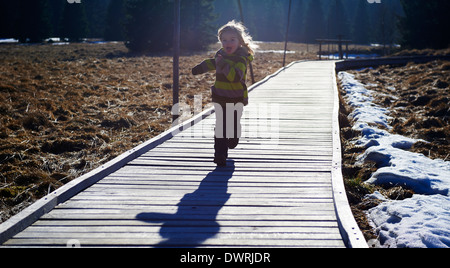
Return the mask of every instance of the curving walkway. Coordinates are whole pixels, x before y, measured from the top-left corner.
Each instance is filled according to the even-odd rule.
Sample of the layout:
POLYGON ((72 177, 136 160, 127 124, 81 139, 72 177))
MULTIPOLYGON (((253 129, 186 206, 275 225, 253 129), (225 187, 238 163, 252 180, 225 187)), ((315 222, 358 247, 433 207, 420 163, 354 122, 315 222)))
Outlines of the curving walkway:
POLYGON ((293 247, 368 247, 356 225, 347 203, 340 170, 340 145, 337 121, 337 105, 335 71, 335 61, 311 61, 294 63, 250 88, 250 104, 245 109, 243 117, 243 137, 238 147, 230 152, 227 168, 217 168, 212 161, 214 117, 212 110, 208 110, 182 125, 183 131, 175 128, 138 147, 96 170, 60 189, 0 226, 0 243, 7 247, 35 246, 39 247, 77 245, 85 247, 293 247))

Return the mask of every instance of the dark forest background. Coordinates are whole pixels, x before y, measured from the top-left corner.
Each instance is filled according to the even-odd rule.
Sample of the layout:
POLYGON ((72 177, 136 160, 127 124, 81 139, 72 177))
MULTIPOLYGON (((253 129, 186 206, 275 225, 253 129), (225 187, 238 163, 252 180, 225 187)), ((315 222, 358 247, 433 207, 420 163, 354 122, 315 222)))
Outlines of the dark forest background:
MULTIPOLYGON (((65 0, 0 0, 0 38, 15 38, 23 42, 41 42, 50 37, 60 37, 76 42, 81 41, 85 38, 97 38, 116 41, 125 41, 131 51, 162 51, 170 49, 172 45, 173 11, 174 0, 81 0, 80 4, 65 0)), ((317 38, 336 38, 340 36, 357 44, 366 44, 375 43, 389 45, 398 43, 407 48, 447 48, 450 42, 449 27, 450 0, 383 0, 379 3, 370 4, 367 0, 292 0, 291 23, 288 40, 296 42, 314 43, 317 38)), ((241 20, 237 0, 181 0, 181 44, 183 49, 196 50, 204 49, 210 44, 217 41, 216 34, 218 27, 233 19, 241 20)), ((241 0, 245 24, 256 41, 283 41, 285 37, 289 0, 241 0)))

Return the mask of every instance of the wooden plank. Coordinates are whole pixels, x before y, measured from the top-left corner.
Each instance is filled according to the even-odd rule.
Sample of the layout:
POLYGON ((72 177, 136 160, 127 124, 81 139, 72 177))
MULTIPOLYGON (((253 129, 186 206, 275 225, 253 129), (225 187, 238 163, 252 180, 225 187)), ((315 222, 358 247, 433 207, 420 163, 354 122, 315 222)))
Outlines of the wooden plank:
MULTIPOLYGON (((242 157, 242 154, 240 154, 240 160, 237 161, 239 165, 246 162, 251 161, 263 161, 267 163, 299 163, 316 162, 331 161, 330 155, 325 156, 317 155, 313 155, 305 156, 304 155, 290 154, 293 156, 288 158, 278 157, 272 157, 272 154, 268 154, 268 156, 264 157, 257 155, 248 155, 248 158, 242 157)), ((184 162, 193 163, 204 162, 206 158, 198 158, 194 155, 186 157, 178 156, 171 156, 169 155, 165 157, 159 154, 154 155, 148 155, 138 158, 147 161, 167 163, 167 162, 172 163, 184 162)), ((232 159, 236 162, 237 159, 232 159)))
MULTIPOLYGON (((243 182, 276 182, 276 181, 288 183, 292 182, 306 184, 315 184, 320 185, 324 184, 329 185, 331 184, 330 179, 331 174, 327 173, 302 174, 291 176, 279 177, 276 173, 270 174, 258 172, 253 173, 243 173, 237 174, 233 173, 233 178, 229 180, 236 183, 243 182)), ((120 173, 116 173, 109 176, 104 179, 105 181, 114 180, 125 180, 148 181, 199 181, 203 179, 200 173, 196 174, 185 174, 175 177, 169 174, 161 174, 157 176, 149 176, 144 170, 132 169, 128 169, 120 173)), ((214 173, 209 175, 211 176, 215 175, 214 173)), ((202 173, 206 176, 208 174, 202 173)))
MULTIPOLYGON (((120 225, 127 221, 126 225, 139 225, 139 222, 133 222, 138 214, 143 213, 151 213, 177 215, 181 206, 140 205, 133 206, 117 205, 106 205, 100 202, 93 202, 91 213, 86 209, 80 213, 81 209, 76 208, 77 204, 64 205, 57 209, 53 212, 45 215, 41 218, 49 224, 50 221, 62 222, 65 221, 73 221, 87 224, 89 221, 93 221, 98 217, 98 221, 104 220, 106 225, 120 225), (116 214, 114 218, 108 218, 101 215, 96 215, 96 211, 101 209, 105 210, 109 208, 111 215, 116 214), (127 211, 133 210, 141 212, 135 214, 117 215, 127 211), (83 214, 91 214, 89 215, 81 215, 83 214)), ((302 205, 287 207, 282 207, 278 208, 275 206, 256 207, 248 206, 225 206, 220 209, 220 215, 257 215, 260 217, 266 217, 273 220, 277 216, 282 218, 288 215, 299 216, 335 216, 334 210, 330 209, 330 202, 326 203, 305 203, 302 205)), ((183 207, 183 215, 214 215, 218 216, 217 207, 210 206, 183 207)))
MULTIPOLYGON (((104 198, 102 199, 93 199, 79 200, 65 204, 61 204, 54 212, 46 214, 42 219, 57 219, 58 215, 65 215, 72 214, 72 217, 76 216, 75 214, 87 213, 94 214, 99 212, 99 210, 104 210, 111 214, 113 213, 118 214, 126 212, 131 216, 131 212, 144 211, 150 211, 159 213, 176 214, 182 205, 160 205, 156 202, 150 204, 146 201, 139 200, 135 201, 128 200, 124 201, 113 199, 104 198), (89 210, 87 210, 86 202, 90 202, 89 210)), ((249 215, 269 218, 274 217, 284 217, 288 215, 297 217, 304 216, 335 216, 334 210, 328 208, 331 199, 327 202, 321 203, 311 203, 293 204, 288 207, 264 206, 254 206, 242 204, 238 206, 226 205, 220 208, 220 215, 249 215)), ((200 204, 200 206, 185 206, 183 213, 186 215, 199 215, 217 213, 217 208, 214 206, 207 206, 207 204, 200 204)))
MULTIPOLYGON (((223 188, 223 182, 218 180, 216 181, 201 181, 189 180, 185 181, 174 178, 173 180, 162 180, 154 179, 135 180, 134 178, 125 180, 121 178, 119 179, 113 179, 109 178, 103 180, 96 185, 112 185, 137 187, 142 186, 146 187, 157 186, 172 186, 176 185, 181 186, 191 186, 198 187, 201 183, 202 187, 219 187, 223 188)), ((273 182, 272 180, 264 181, 263 182, 259 181, 248 182, 247 180, 239 181, 233 181, 224 182, 228 184, 224 188, 239 187, 274 187, 303 188, 313 191, 314 190, 318 190, 326 187, 329 191, 331 188, 331 184, 320 184, 313 182, 308 183, 298 182, 283 182, 285 181, 273 182)))
MULTIPOLYGON (((161 226, 152 225, 148 225, 144 222, 140 221, 122 221, 115 225, 111 225, 110 221, 94 221, 44 221, 46 225, 42 225, 40 221, 38 225, 34 225, 26 230, 22 234, 15 236, 18 238, 32 237, 34 234, 38 235, 52 237, 58 237, 58 234, 79 234, 112 233, 116 234, 123 233, 139 233, 156 234, 161 232, 161 226), (53 225, 54 222, 62 225, 53 225), (51 228, 55 228, 53 232, 51 228), (137 224, 130 224, 135 222, 137 224)), ((315 226, 313 221, 309 226, 295 226, 291 227, 287 226, 280 227, 276 226, 221 226, 220 231, 217 235, 229 233, 262 236, 272 233, 297 234, 321 234, 325 235, 334 234, 338 234, 339 232, 336 226, 329 227, 325 226, 315 226)), ((172 226, 166 225, 164 231, 168 233, 183 233, 187 234, 198 233, 217 233, 217 226, 172 226)))
MULTIPOLYGON (((244 140, 241 141, 236 149, 229 150, 230 153, 239 152, 240 154, 245 153, 244 150, 263 153, 270 156, 285 156, 287 155, 299 157, 304 157, 321 156, 326 155, 331 159, 332 154, 329 151, 330 145, 328 141, 323 142, 322 146, 321 141, 317 141, 319 144, 315 148, 306 144, 304 139, 289 139, 287 138, 279 139, 279 144, 271 144, 273 140, 265 138, 260 138, 252 141, 244 140), (281 148, 281 144, 286 148, 291 148, 291 150, 287 149, 274 151, 273 149, 281 148), (267 145, 272 145, 271 148, 267 145)), ((192 147, 173 146, 169 151, 169 147, 163 148, 161 147, 152 151, 151 153, 148 153, 144 156, 162 156, 166 155, 175 157, 179 157, 179 153, 184 153, 184 157, 188 158, 191 157, 204 157, 203 154, 213 152, 213 143, 202 146, 192 147)), ((258 154, 250 154, 254 158, 260 155, 258 154)), ((235 156, 239 158, 239 155, 235 156)))
MULTIPOLYGON (((145 222, 152 222, 159 226, 160 223, 175 222, 181 226, 187 226, 186 224, 191 224, 195 225, 197 223, 203 225, 209 223, 226 222, 230 224, 233 222, 239 224, 243 222, 261 222, 257 224, 267 224, 271 226, 276 225, 276 226, 289 224, 297 226, 297 222, 300 221, 311 224, 311 222, 324 222, 324 224, 328 226, 330 222, 334 222, 333 227, 336 223, 336 219, 335 215, 326 214, 322 215, 294 215, 290 214, 284 215, 271 215, 239 214, 221 214, 216 216, 212 214, 183 214, 177 213, 173 214, 169 213, 153 212, 149 213, 142 213, 142 211, 134 210, 116 210, 117 214, 111 209, 112 212, 107 213, 105 208, 104 210, 96 209, 96 213, 102 214, 99 216, 89 217, 89 212, 87 215, 83 215, 72 212, 67 214, 59 213, 45 217, 46 220, 59 220, 64 219, 65 221, 96 220, 98 221, 103 220, 109 221, 109 224, 119 224, 114 222, 121 220, 130 220, 134 219, 145 222), (141 216, 143 214, 147 216, 141 216), (215 216, 212 220, 212 216, 215 216), (183 221, 189 221, 189 223, 183 221)), ((90 214, 94 214, 91 210, 90 214)))
MULTIPOLYGON (((168 186, 175 185, 195 185, 199 186, 200 181, 187 178, 188 179, 184 179, 169 177, 171 179, 163 180, 159 178, 155 178, 147 179, 147 176, 140 180, 133 177, 126 178, 120 177, 109 177, 102 180, 102 184, 109 185, 107 184, 130 185, 136 186, 143 185, 164 185, 168 186)), ((236 187, 301 187, 315 190, 311 188, 322 187, 331 187, 331 183, 325 181, 325 179, 323 183, 318 183, 314 181, 309 182, 305 182, 291 181, 293 182, 285 181, 275 182, 271 179, 263 181, 259 178, 254 178, 254 181, 250 181, 246 179, 239 181, 234 180, 228 182, 228 185, 236 185, 236 187)), ((204 185, 213 185, 217 184, 217 182, 205 182, 204 185)))
MULTIPOLYGON (((102 228, 100 229, 96 229, 98 233, 99 231, 109 232, 146 232, 151 233, 160 232, 161 226, 148 225, 144 222, 136 219, 106 220, 94 220, 90 219, 86 220, 79 219, 77 220, 55 219, 45 219, 35 223, 23 232, 54 232, 51 228, 59 228, 62 232, 61 228, 67 228, 67 232, 73 232, 78 229, 78 232, 86 232, 91 228, 102 228)), ((220 232, 223 233, 231 232, 242 233, 264 233, 273 232, 296 233, 334 233, 338 232, 337 227, 314 226, 309 226, 280 227, 274 226, 221 226, 220 232)), ((180 227, 172 226, 167 226, 167 232, 184 232, 188 233, 193 232, 199 233, 210 232, 217 232, 216 227, 193 226, 189 227, 185 226, 180 227)))
MULTIPOLYGON (((282 163, 278 162, 273 162, 255 161, 247 160, 249 161, 239 163, 241 168, 250 168, 270 170, 271 169, 280 169, 294 171, 316 170, 321 171, 329 171, 332 162, 328 160, 324 161, 308 161, 286 162, 282 163)), ((202 168, 207 167, 212 165, 212 162, 194 162, 184 161, 174 162, 162 161, 150 160, 141 158, 132 161, 128 164, 131 166, 151 166, 160 168, 181 169, 181 170, 188 169, 202 168)))
MULTIPOLYGON (((189 170, 185 169, 181 175, 177 170, 173 171, 169 169, 170 170, 156 170, 152 167, 138 166, 128 166, 123 168, 122 172, 117 174, 125 174, 133 176, 174 176, 172 175, 181 176, 201 176, 205 177, 212 170, 207 168, 203 169, 198 168, 198 169, 189 170)), ((264 177, 287 178, 298 177, 299 172, 294 172, 283 170, 268 170, 262 171, 259 169, 241 169, 233 171, 233 178, 246 176, 247 177, 264 177)), ((304 176, 308 176, 311 178, 320 178, 327 175, 330 176, 330 172, 303 172, 304 176)), ((230 173, 220 172, 215 172, 210 175, 217 176, 222 176, 230 173)))
MULTIPOLYGON (((300 190, 275 189, 271 191, 270 189, 259 189, 257 190, 242 188, 231 189, 225 192, 219 192, 213 189, 211 190, 207 189, 199 191, 195 190, 195 192, 190 189, 182 188, 176 189, 172 189, 166 192, 163 190, 156 188, 151 188, 143 190, 136 188, 126 188, 122 190, 111 190, 108 188, 103 188, 99 187, 86 193, 94 196, 99 195, 103 192, 109 195, 126 195, 126 191, 135 191, 136 193, 128 195, 131 198, 137 196, 148 196, 153 198, 148 201, 148 205, 155 202, 161 204, 161 199, 156 197, 165 197, 186 195, 189 194, 192 200, 184 202, 186 203, 201 202, 209 203, 216 202, 220 203, 222 201, 208 200, 204 199, 211 199, 213 195, 218 195, 220 198, 220 195, 243 195, 244 199, 254 199, 250 201, 236 200, 232 199, 228 200, 227 204, 232 205, 236 203, 236 205, 252 204, 256 206, 266 204, 275 203, 270 200, 262 200, 275 191, 280 194, 280 200, 276 203, 280 206, 286 202, 286 196, 294 196, 291 198, 298 200, 297 202, 307 202, 309 199, 312 202, 318 202, 322 199, 331 198, 330 190, 317 190, 319 188, 311 188, 300 190), (316 189, 317 193, 317 194, 310 193, 316 189), (201 196, 209 196, 209 198, 201 198, 201 196)), ((175 200, 179 200, 176 197, 175 200)))
MULTIPOLYGON (((171 219, 162 219, 148 220, 145 218, 139 220, 139 217, 145 217, 138 214, 133 218, 138 220, 143 224, 147 226, 160 226, 165 225, 175 227, 193 227, 197 226, 202 227, 211 227, 218 226, 222 227, 245 226, 262 227, 266 226, 273 227, 293 227, 298 228, 306 226, 315 227, 337 227, 337 223, 334 219, 328 221, 319 219, 317 220, 288 220, 284 221, 272 220, 254 220, 250 219, 236 220, 231 220, 223 219, 213 220, 209 219, 203 220, 190 219, 186 220, 180 220, 174 217, 171 219)), ((108 220, 112 221, 121 220, 130 220, 130 218, 110 213, 112 214, 93 214, 92 217, 87 217, 90 216, 85 214, 79 215, 66 215, 60 214, 65 220, 108 220), (107 216, 113 217, 110 220, 107 216)), ((154 213, 148 213, 146 212, 141 214, 149 215, 154 213)), ((76 227, 67 227, 68 230, 76 227)), ((54 219, 62 220, 59 217, 54 219)), ((79 227, 84 229, 84 226, 79 227)), ((33 228, 31 226, 27 229, 33 228)), ((49 220, 49 217, 45 218, 49 220)), ((58 228, 53 226, 52 228, 58 228)))
MULTIPOLYGON (((283 240, 269 239, 265 238, 261 240, 251 239, 237 239, 233 238, 229 239, 214 239, 214 238, 203 241, 203 237, 188 239, 183 238, 179 239, 175 238, 170 239, 170 243, 162 241, 159 239, 117 239, 113 238, 97 239, 81 239, 76 242, 81 246, 86 247, 105 247, 109 246, 114 247, 124 246, 125 245, 129 247, 200 247, 237 247, 241 248, 244 247, 280 247, 284 248, 289 247, 344 247, 342 240, 338 239, 312 240, 301 239, 295 240, 283 240)), ((72 241, 65 238, 61 239, 13 239, 4 244, 7 245, 23 246, 27 247, 40 246, 55 247, 59 246, 66 247, 68 242, 72 241)))
MULTIPOLYGON (((309 155, 286 154, 280 155, 267 154, 263 155, 246 154, 243 151, 239 153, 239 157, 233 157, 233 161, 241 163, 251 162, 260 163, 258 162, 272 163, 295 163, 299 164, 304 163, 310 163, 331 162, 331 159, 329 155, 309 155)), ((171 162, 199 163, 210 162, 210 157, 199 157, 196 155, 184 156, 180 154, 165 155, 163 154, 149 154, 140 158, 148 161, 171 162)))
MULTIPOLYGON (((204 205, 213 204, 223 205, 222 203, 226 201, 226 204, 230 206, 281 206, 299 206, 303 203, 312 202, 312 203, 316 202, 317 204, 321 202, 329 203, 331 198, 327 192, 318 193, 316 196, 308 193, 295 193, 295 195, 287 191, 280 194, 280 198, 269 198, 266 196, 270 195, 270 191, 259 193, 249 192, 246 190, 239 193, 243 197, 234 197, 224 201, 220 200, 221 196, 218 197, 214 200, 193 196, 191 195, 187 197, 193 198, 191 199, 182 201, 181 205, 187 205, 191 204, 202 205, 201 202, 204 202, 204 205), (290 196, 295 196, 290 199, 286 197, 290 196), (250 196, 246 199, 244 195, 250 196)), ((145 204, 148 206, 153 204, 158 205, 162 205, 175 206, 180 200, 180 196, 186 195, 186 191, 176 191, 172 190, 169 194, 162 192, 155 192, 150 195, 145 192, 138 193, 135 195, 127 195, 119 191, 109 191, 105 194, 110 195, 111 199, 120 195, 128 197, 135 202, 136 199, 145 200, 145 196, 149 197, 145 204), (176 196, 175 198, 171 198, 171 196, 176 196)), ((231 195, 238 195, 238 193, 226 193, 224 197, 229 197, 231 195)), ((91 196, 102 196, 95 191, 91 192, 91 196)), ((205 196, 211 193, 205 192, 205 196)), ((187 194, 191 194, 189 191, 187 194)))
MULTIPOLYGON (((162 192, 151 192, 153 193, 142 192, 133 194, 129 194, 126 192, 121 192, 117 191, 115 192, 109 191, 105 192, 91 191, 84 194, 78 198, 74 198, 74 202, 80 200, 100 200, 112 202, 116 201, 120 201, 125 204, 128 201, 137 203, 141 202, 148 206, 153 202, 154 203, 162 205, 175 205, 184 195, 189 194, 189 192, 183 191, 172 191, 172 197, 162 192), (170 201, 174 203, 167 203, 170 201)), ((230 193, 228 196, 232 201, 243 207, 246 204, 257 204, 261 205, 261 199, 265 199, 266 203, 275 199, 280 201, 287 199, 294 199, 300 202, 295 206, 305 206, 310 204, 316 202, 319 209, 320 203, 330 203, 329 199, 325 197, 320 197, 312 198, 306 195, 293 195, 289 193, 274 195, 276 194, 268 192, 270 193, 235 193, 230 197, 230 193)), ((231 200, 226 204, 231 205, 231 200)), ((195 197, 189 196, 194 200, 195 197)))
MULTIPOLYGON (((162 210, 168 210, 181 207, 192 209, 196 213, 208 212, 211 208, 215 209, 219 207, 225 211, 239 211, 239 213, 249 210, 253 208, 257 211, 270 211, 277 214, 276 207, 280 210, 278 213, 286 213, 286 211, 292 211, 297 208, 300 209, 308 209, 320 211, 324 209, 328 206, 333 203, 333 199, 326 197, 318 197, 314 198, 308 197, 298 197, 294 199, 283 198, 279 201, 274 201, 270 199, 264 202, 263 198, 254 198, 254 201, 249 201, 248 198, 234 198, 226 201, 227 196, 224 196, 222 201, 216 199, 215 201, 202 199, 182 200, 184 201, 170 199, 170 197, 160 196, 159 197, 149 196, 146 198, 137 198, 132 196, 126 200, 123 196, 104 196, 95 195, 95 196, 74 200, 74 202, 69 204, 62 204, 56 209, 54 213, 80 213, 74 209, 92 209, 83 211, 85 212, 89 211, 95 213, 100 209, 114 209, 117 211, 136 207, 139 208, 162 210), (59 211, 59 209, 70 209, 66 211, 59 211)), ((51 213, 45 215, 52 215, 51 213)))
MULTIPOLYGON (((129 165, 133 167, 145 169, 149 176, 153 174, 167 174, 180 175, 194 173, 198 174, 201 170, 203 175, 205 171, 208 172, 212 172, 211 168, 215 164, 211 162, 206 163, 202 166, 188 167, 190 166, 167 166, 146 164, 129 165)), ((278 171, 280 177, 284 177, 284 173, 305 172, 315 173, 316 172, 320 172, 329 173, 330 165, 317 166, 315 165, 308 166, 288 167, 290 168, 276 167, 266 168, 262 170, 262 165, 257 166, 255 165, 249 165, 239 168, 238 170, 234 171, 233 176, 235 173, 256 172, 264 173, 266 172, 277 173, 278 171)), ((227 173, 220 172, 225 175, 227 173)), ((219 172, 215 172, 219 174, 219 172)))
MULTIPOLYGON (((89 230, 89 233, 82 233, 78 232, 74 233, 70 233, 60 232, 58 229, 58 232, 24 232, 14 238, 17 239, 68 239, 72 239, 75 237, 78 239, 112 239, 116 240, 127 239, 150 239, 156 241, 151 244, 156 244, 162 241, 161 235, 155 232, 149 233, 140 231, 140 233, 126 231, 122 232, 112 232, 107 230, 96 232, 89 230)), ((341 239, 339 232, 331 233, 283 233, 266 233, 262 234, 256 233, 219 233, 214 235, 214 239, 221 240, 236 239, 269 240, 331 240, 329 239, 337 240, 341 239)), ((175 236, 179 239, 192 239, 196 237, 193 234, 180 231, 178 232, 171 232, 172 236, 175 236)), ((196 236, 200 236, 197 233, 196 236)))

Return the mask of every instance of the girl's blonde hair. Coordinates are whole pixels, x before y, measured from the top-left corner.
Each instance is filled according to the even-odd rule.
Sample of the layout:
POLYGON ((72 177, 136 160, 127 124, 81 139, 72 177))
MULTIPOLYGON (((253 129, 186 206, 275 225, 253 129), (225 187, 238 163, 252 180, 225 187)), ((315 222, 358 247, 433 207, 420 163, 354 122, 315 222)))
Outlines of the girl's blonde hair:
POLYGON ((221 41, 222 33, 230 31, 236 33, 239 39, 241 45, 246 48, 251 55, 254 55, 255 51, 258 47, 259 46, 254 43, 253 39, 248 32, 246 27, 240 22, 236 22, 235 20, 232 20, 225 25, 220 28, 218 32, 218 37, 219 41, 221 41))

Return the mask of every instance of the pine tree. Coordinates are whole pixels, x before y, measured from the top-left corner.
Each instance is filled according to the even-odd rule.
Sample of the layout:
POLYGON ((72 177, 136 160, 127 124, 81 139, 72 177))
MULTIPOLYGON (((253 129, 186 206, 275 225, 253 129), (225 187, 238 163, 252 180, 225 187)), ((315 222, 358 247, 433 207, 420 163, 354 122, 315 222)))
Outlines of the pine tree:
POLYGON ((354 43, 363 44, 368 44, 370 39, 369 38, 369 33, 368 29, 370 29, 369 17, 368 14, 367 7, 368 3, 365 1, 359 1, 354 20, 353 36, 352 39, 354 43))
POLYGON ((0 38, 11 38, 17 35, 16 26, 19 16, 20 10, 18 6, 19 2, 20 1, 0 1, 0 38))
POLYGON ((317 39, 325 37, 325 24, 324 15, 322 7, 322 0, 311 0, 306 10, 305 23, 305 41, 311 43, 315 43, 317 39))
POLYGON ((61 37, 67 38, 72 42, 79 42, 88 35, 88 22, 85 11, 85 7, 83 2, 70 4, 71 3, 66 2, 64 9, 63 14, 61 25, 61 37))
POLYGON ((173 2, 170 3, 165 0, 155 0, 151 1, 145 0, 128 0, 126 3, 126 12, 127 20, 125 24, 125 30, 127 39, 126 44, 127 48, 133 52, 137 52, 139 53, 151 51, 163 51, 171 48, 173 41, 173 2))
MULTIPOLYGON (((174 2, 165 0, 128 0, 126 3, 126 9, 127 19, 125 25, 126 38, 127 38, 126 44, 129 49, 134 52, 148 52, 165 51, 172 48, 173 40, 173 16, 174 2)), ((215 22, 218 16, 214 13, 214 0, 191 0, 181 2, 181 48, 189 50, 200 50, 204 49, 210 44, 216 41, 217 26, 215 22)))
POLYGON ((292 2, 292 3, 291 25, 289 35, 289 39, 295 42, 303 42, 304 40, 304 16, 305 12, 304 1, 302 0, 297 0, 292 2))
POLYGON ((285 37, 286 25, 287 21, 287 17, 288 1, 276 1, 268 0, 270 1, 265 1, 265 5, 260 6, 264 8, 261 14, 262 28, 262 37, 261 41, 282 41, 285 37))
POLYGON ((183 49, 194 50, 203 50, 209 45, 217 40, 216 34, 217 30, 217 27, 215 23, 217 16, 214 12, 214 6, 213 4, 214 0, 190 0, 190 1, 181 1, 181 46, 183 49))
POLYGON ((245 24, 249 29, 254 38, 261 41, 279 41, 284 40, 287 11, 287 1, 265 0, 251 0, 247 1, 240 1, 242 2, 245 24))
POLYGON ((108 7, 111 0, 81 0, 85 7, 85 11, 88 22, 88 37, 93 38, 99 38, 104 36, 106 23, 106 16, 108 7))
POLYGON ((402 36, 402 45, 406 47, 423 49, 424 48, 447 48, 450 44, 450 37, 448 34, 448 30, 450 27, 450 21, 448 17, 450 12, 450 1, 446 0, 435 0, 431 1, 427 0, 401 0, 402 5, 406 16, 400 20, 400 25, 402 36))
POLYGON ((16 25, 17 37, 21 42, 40 42, 44 39, 49 37, 51 32, 50 17, 50 12, 48 2, 48 0, 21 0, 19 3, 19 17, 16 25))
POLYGON ((378 19, 374 21, 374 30, 375 36, 379 43, 383 44, 383 53, 384 55, 388 54, 388 50, 395 41, 396 37, 396 28, 397 20, 395 12, 393 5, 394 2, 391 1, 387 2, 387 1, 377 5, 378 11, 378 19))
POLYGON ((348 22, 345 8, 343 4, 342 0, 332 0, 329 12, 328 19, 328 38, 337 38, 340 36, 344 38, 349 38, 349 26, 348 22))
POLYGON ((106 20, 106 24, 105 28, 104 39, 108 41, 120 41, 125 40, 124 26, 125 18, 125 9, 124 0, 111 0, 107 11, 106 20))
POLYGON ((221 26, 232 20, 242 21, 241 20, 239 8, 237 2, 237 0, 215 0, 214 3, 214 9, 218 16, 217 20, 217 24, 221 26))
POLYGON ((49 0, 50 12, 50 19, 52 30, 52 36, 60 36, 60 33, 61 29, 60 24, 62 20, 62 15, 67 1, 53 0, 49 0))

